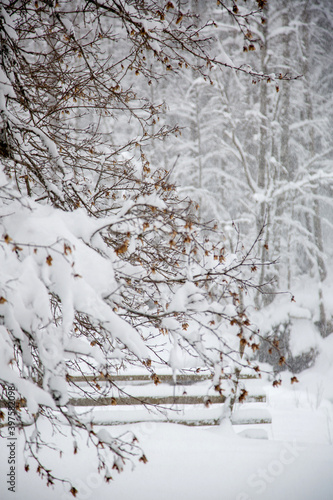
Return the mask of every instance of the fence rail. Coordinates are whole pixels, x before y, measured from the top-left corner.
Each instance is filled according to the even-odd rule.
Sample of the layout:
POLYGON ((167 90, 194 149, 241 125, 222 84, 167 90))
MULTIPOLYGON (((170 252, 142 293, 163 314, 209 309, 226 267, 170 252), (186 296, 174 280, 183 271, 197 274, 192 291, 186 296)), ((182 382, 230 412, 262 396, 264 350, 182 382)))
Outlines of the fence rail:
MULTIPOLYGON (((212 375, 206 374, 188 373, 190 374, 177 374, 175 378, 172 374, 155 374, 151 375, 145 374, 119 374, 95 377, 90 375, 74 376, 69 377, 69 380, 75 382, 103 382, 108 381, 117 383, 120 382, 153 382, 156 375, 161 382, 173 385, 181 384, 182 385, 193 384, 197 382, 212 380, 212 375)), ((246 375, 240 375, 240 380, 249 380, 258 379, 257 375, 250 374, 246 375)), ((224 375, 221 379, 228 379, 228 376, 224 375)))

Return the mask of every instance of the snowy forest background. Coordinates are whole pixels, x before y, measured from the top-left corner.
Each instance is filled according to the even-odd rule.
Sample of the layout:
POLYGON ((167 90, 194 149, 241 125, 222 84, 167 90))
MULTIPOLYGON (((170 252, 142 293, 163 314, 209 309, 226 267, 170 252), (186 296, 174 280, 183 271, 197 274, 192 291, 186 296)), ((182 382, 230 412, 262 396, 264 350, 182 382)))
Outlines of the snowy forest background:
POLYGON ((47 447, 37 422, 47 419, 56 430, 65 424, 71 426, 74 441, 79 429, 97 449, 98 467, 107 480, 111 473, 107 464, 111 453, 114 468, 122 470, 125 460, 144 456, 130 433, 117 437, 105 430, 97 431, 68 404, 69 398, 81 390, 72 383, 73 375, 107 375, 135 367, 146 370, 158 383, 158 370, 168 365, 173 371, 211 371, 217 392, 228 397, 230 407, 247 392, 238 379, 243 369, 270 375, 270 383, 279 386, 286 370, 289 384, 302 378, 302 371, 315 366, 333 329, 332 268, 332 170, 333 4, 328 0, 302 1, 130 1, 6 1, 1 2, 0 23, 0 226, 0 380, 5 401, 7 384, 15 385, 18 401, 17 425, 24 430, 26 471, 33 457, 49 485, 57 479, 39 458, 39 448, 47 447))
MULTIPOLYGON (((245 245, 249 246, 264 223, 263 242, 260 258, 261 262, 270 261, 275 264, 261 268, 260 283, 272 281, 266 288, 267 292, 290 290, 297 295, 298 312, 293 314, 309 321, 324 338, 332 332, 331 314, 332 308, 329 274, 332 237, 331 185, 332 167, 331 105, 332 79, 329 72, 332 64, 331 3, 302 2, 272 2, 267 10, 264 25, 258 20, 252 29, 253 35, 260 42, 255 53, 250 41, 246 43, 225 15, 215 19, 218 26, 213 28, 217 53, 225 53, 234 67, 248 62, 264 73, 278 72, 282 75, 303 75, 298 80, 264 85, 253 77, 251 86, 246 75, 227 71, 217 74, 213 87, 201 78, 183 78, 160 90, 162 97, 173 96, 169 105, 172 123, 183 123, 185 128, 177 141, 164 142, 162 148, 154 144, 153 152, 158 161, 173 169, 173 177, 185 193, 200 203, 200 216, 205 219, 215 218, 221 223, 231 249, 237 244, 230 225, 237 224, 245 245), (301 292, 310 289, 312 293, 305 295, 301 292)), ((309 362, 311 357, 291 361, 293 355, 288 344, 291 329, 297 322, 287 309, 271 323, 266 316, 261 326, 267 334, 272 328, 281 331, 292 367, 297 371, 309 362)), ((269 316, 269 303, 275 310, 280 299, 278 295, 257 292, 253 299, 255 307, 269 316)), ((215 15, 216 11, 209 12, 197 1, 196 8, 207 13, 207 19, 215 15)))

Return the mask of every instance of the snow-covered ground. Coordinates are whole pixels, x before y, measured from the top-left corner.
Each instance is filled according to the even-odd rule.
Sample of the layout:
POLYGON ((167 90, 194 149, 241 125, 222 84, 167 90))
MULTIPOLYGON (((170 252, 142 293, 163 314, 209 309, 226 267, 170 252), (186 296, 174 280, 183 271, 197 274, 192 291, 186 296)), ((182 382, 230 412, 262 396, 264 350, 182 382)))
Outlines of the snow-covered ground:
MULTIPOLYGON (((79 452, 74 456, 72 440, 60 435, 54 435, 50 439, 58 444, 65 452, 61 460, 50 454, 50 465, 53 471, 70 478, 79 492, 76 499, 149 500, 200 500, 205 497, 211 500, 329 500, 333 499, 333 424, 332 379, 327 355, 333 342, 328 337, 326 351, 319 357, 315 366, 299 376, 300 384, 290 385, 290 374, 283 374, 284 382, 280 388, 265 385, 269 410, 272 416, 272 424, 252 426, 230 426, 226 424, 218 427, 188 427, 181 425, 156 422, 145 422, 128 426, 135 432, 148 459, 148 464, 138 463, 132 472, 130 465, 120 474, 114 471, 114 480, 107 484, 96 474, 94 453, 83 443, 79 443, 79 452), (240 432, 245 430, 251 435, 254 429, 265 429, 268 439, 245 438, 240 432), (325 370, 323 373, 324 360, 326 356, 325 370)), ((16 479, 17 493, 8 492, 6 485, 6 442, 0 442, 1 463, 0 486, 0 499, 35 500, 66 500, 73 497, 63 485, 59 484, 53 489, 40 480, 33 468, 27 473, 23 470, 23 457, 19 473, 16 479)), ((121 432, 123 427, 115 427, 112 431, 121 432)), ((21 450, 19 443, 17 450, 21 450)))

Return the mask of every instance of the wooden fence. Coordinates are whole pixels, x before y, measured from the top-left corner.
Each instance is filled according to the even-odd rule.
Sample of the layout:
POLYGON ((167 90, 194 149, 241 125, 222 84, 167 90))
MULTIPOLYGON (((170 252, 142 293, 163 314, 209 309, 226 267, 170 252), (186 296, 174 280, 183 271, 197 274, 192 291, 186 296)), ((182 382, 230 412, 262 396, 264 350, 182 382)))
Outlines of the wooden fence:
MULTIPOLYGON (((217 393, 212 386, 212 381, 210 375, 200 374, 178 374, 175 380, 172 375, 163 374, 151 377, 145 374, 123 374, 110 377, 72 377, 72 382, 77 385, 86 384, 115 384, 120 392, 119 396, 108 396, 91 399, 90 397, 71 398, 70 403, 74 406, 83 408, 92 406, 97 407, 104 407, 104 411, 96 415, 94 423, 104 425, 113 425, 131 422, 152 421, 174 422, 189 425, 218 425, 221 419, 222 405, 225 401, 225 397, 217 393), (163 411, 153 413, 148 410, 152 407, 163 411), (129 389, 135 387, 134 393, 129 389), (126 391, 126 395, 122 394, 122 390, 126 391)), ((261 391, 253 393, 249 392, 243 403, 237 403, 231 418, 233 425, 268 424, 272 422, 269 412, 266 407, 266 395, 261 391)), ((254 375, 240 376, 241 381, 249 383, 258 379, 254 375)))
MULTIPOLYGON (((180 374, 174 379, 172 375, 164 374, 151 376, 147 374, 120 374, 107 377, 75 376, 68 378, 74 392, 68 403, 76 407, 78 412, 85 414, 89 408, 94 408, 93 414, 89 415, 95 425, 118 425, 122 424, 152 421, 178 423, 189 425, 218 425, 221 420, 222 410, 225 397, 214 390, 210 376, 203 374, 180 374), (96 389, 103 394, 97 397, 96 389), (84 394, 82 398, 79 393, 84 394)), ((251 387, 243 403, 236 403, 231 419, 233 425, 270 424, 272 420, 266 406, 266 396, 257 386, 257 390, 251 393, 251 387)), ((250 386, 257 380, 255 376, 240 376, 241 381, 246 381, 250 386)), ((5 401, 0 399, 0 408, 6 407, 5 401)))

